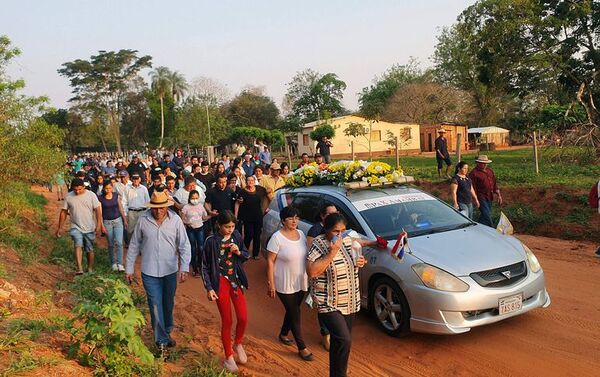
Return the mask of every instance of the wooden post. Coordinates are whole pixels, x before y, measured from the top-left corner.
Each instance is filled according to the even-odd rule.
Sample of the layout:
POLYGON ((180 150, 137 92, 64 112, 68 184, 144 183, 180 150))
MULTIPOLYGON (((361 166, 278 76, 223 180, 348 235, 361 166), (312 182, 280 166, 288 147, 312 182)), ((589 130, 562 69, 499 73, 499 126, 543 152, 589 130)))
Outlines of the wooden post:
POLYGON ((292 163, 290 149, 291 149, 288 143, 286 142, 285 146, 288 159, 289 169, 291 171, 295 170, 292 167, 292 163))
POLYGON ((463 136, 459 133, 457 133, 456 144, 456 163, 457 163, 461 161, 461 136, 463 136))
POLYGON ((352 161, 356 160, 355 159, 354 145, 354 141, 352 139, 351 144, 351 149, 352 161))
POLYGON ((398 136, 395 136, 395 147, 396 165, 396 169, 398 169, 400 168, 399 151, 399 147, 398 136))
POLYGON ((536 175, 539 175, 539 164, 537 146, 537 142, 536 131, 533 131, 533 148, 535 165, 535 169, 536 175))

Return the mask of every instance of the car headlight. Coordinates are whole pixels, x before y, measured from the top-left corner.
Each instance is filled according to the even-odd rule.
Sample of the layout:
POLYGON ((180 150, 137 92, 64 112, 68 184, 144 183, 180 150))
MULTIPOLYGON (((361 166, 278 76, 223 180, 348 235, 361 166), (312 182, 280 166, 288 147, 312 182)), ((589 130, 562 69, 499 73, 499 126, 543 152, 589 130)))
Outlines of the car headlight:
POLYGON ((469 285, 451 274, 431 265, 423 263, 412 265, 412 268, 426 287, 443 291, 458 292, 464 292, 469 289, 469 285))
POLYGON ((532 272, 536 273, 540 271, 541 270, 541 266, 537 258, 531 250, 524 244, 522 244, 527 256, 529 266, 532 272))

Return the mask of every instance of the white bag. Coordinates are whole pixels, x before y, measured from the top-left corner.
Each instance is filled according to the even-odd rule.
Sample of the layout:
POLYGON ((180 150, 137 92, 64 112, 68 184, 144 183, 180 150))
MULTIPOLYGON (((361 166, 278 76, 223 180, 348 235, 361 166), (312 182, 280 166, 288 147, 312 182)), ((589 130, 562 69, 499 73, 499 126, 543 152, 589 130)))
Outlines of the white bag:
POLYGON ((507 235, 511 235, 515 232, 513 226, 507 217, 503 212, 501 212, 499 221, 496 230, 502 234, 507 235))

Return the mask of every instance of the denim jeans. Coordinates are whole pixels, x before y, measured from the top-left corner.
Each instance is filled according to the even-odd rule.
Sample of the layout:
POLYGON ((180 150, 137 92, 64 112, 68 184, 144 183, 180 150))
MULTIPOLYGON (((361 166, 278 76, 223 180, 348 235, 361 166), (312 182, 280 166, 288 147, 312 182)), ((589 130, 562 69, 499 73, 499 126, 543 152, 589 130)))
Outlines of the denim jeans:
POLYGON ((69 232, 73 240, 76 247, 81 247, 84 251, 89 252, 94 252, 95 232, 91 232, 85 233, 82 232, 76 228, 71 228, 69 232))
POLYGON ((122 217, 119 218, 111 220, 103 220, 104 227, 106 228, 107 236, 108 252, 111 264, 123 264, 123 233, 124 229, 122 217))
POLYGON ((492 202, 488 200, 484 200, 480 199, 479 201, 480 203, 480 215, 478 221, 480 223, 488 226, 493 227, 492 223, 491 214, 491 210, 492 202))
POLYGON ((177 273, 161 277, 153 277, 142 273, 142 281, 146 293, 151 316, 151 323, 153 328, 155 343, 165 345, 170 341, 170 334, 174 327, 173 316, 174 300, 177 284, 177 273))
POLYGON ((204 243, 205 238, 204 231, 204 226, 197 228, 186 227, 186 230, 191 247, 191 256, 192 272, 200 272, 202 257, 202 247, 204 243))
POLYGON ((474 218, 473 217, 473 204, 471 203, 459 203, 461 202, 458 203, 459 207, 459 212, 470 219, 474 218))

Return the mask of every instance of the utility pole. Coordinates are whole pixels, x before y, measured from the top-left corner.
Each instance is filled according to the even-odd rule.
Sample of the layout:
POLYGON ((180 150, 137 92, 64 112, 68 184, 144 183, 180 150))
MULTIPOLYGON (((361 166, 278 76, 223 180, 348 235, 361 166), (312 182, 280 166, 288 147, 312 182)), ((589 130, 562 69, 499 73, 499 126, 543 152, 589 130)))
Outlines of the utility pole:
POLYGON ((535 165, 535 169, 536 175, 539 175, 539 163, 537 145, 537 140, 536 131, 533 131, 533 148, 535 165))

